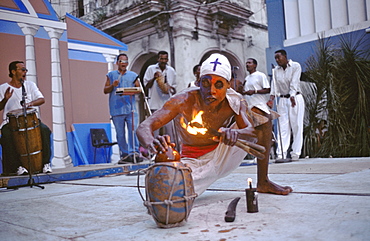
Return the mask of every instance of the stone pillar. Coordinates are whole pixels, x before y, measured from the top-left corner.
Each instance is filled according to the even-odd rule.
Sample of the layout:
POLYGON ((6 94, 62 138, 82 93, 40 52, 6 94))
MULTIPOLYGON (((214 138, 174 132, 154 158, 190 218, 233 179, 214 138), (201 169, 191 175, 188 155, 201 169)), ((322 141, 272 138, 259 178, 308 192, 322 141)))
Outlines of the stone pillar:
POLYGON ((364 22, 366 21, 366 10, 365 1, 363 0, 352 0, 347 2, 348 9, 349 23, 350 24, 354 24, 364 22))
POLYGON ((332 27, 333 29, 341 27, 348 25, 348 21, 347 4, 347 0, 330 0, 331 18, 332 23, 332 27))
POLYGON ((53 128, 53 132, 54 156, 52 160, 52 164, 54 168, 62 168, 73 165, 72 164, 68 151, 67 139, 66 134, 65 119, 62 82, 59 49, 59 39, 65 30, 61 29, 56 29, 48 27, 44 27, 48 34, 51 40, 51 59, 52 101, 52 110, 53 128))
POLYGON ((298 4, 298 0, 284 0, 284 14, 285 18, 286 34, 286 39, 290 39, 295 38, 300 36, 300 24, 299 17, 298 4))
MULTIPOLYGON (((108 72, 112 71, 114 68, 114 66, 116 55, 108 54, 103 54, 108 64, 108 72)), ((112 152, 111 161, 112 163, 116 163, 118 162, 120 158, 120 154, 118 145, 114 145, 112 148, 112 152)), ((115 127, 112 120, 110 120, 111 128, 112 142, 117 142, 116 133, 115 127)))
POLYGON ((366 20, 369 21, 370 21, 370 0, 366 0, 366 14, 367 12, 366 20))
POLYGON ((315 23, 314 14, 313 1, 311 0, 298 0, 299 12, 300 32, 301 36, 303 36, 315 33, 315 23))
POLYGON ((39 28, 39 26, 23 23, 18 23, 18 25, 21 29, 22 31, 25 35, 25 58, 26 56, 25 63, 27 70, 28 68, 27 76, 27 80, 33 82, 37 85, 36 64, 35 55, 34 36, 37 32, 39 28))
POLYGON ((315 28, 317 33, 327 30, 330 30, 331 28, 330 8, 330 1, 328 0, 314 0, 314 8, 315 24, 315 28))

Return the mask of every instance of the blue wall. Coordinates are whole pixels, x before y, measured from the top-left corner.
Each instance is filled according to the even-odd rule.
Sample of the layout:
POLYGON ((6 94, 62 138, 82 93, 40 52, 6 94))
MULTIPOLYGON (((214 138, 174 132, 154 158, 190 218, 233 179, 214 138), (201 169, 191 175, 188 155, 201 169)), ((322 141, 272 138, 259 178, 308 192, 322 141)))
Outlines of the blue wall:
MULTIPOLYGON (((73 124, 72 127, 73 131, 68 133, 67 133, 69 153, 73 161, 74 166, 94 164, 94 148, 91 143, 90 132, 90 128, 101 128, 105 129, 109 140, 112 140, 111 135, 111 127, 110 123, 83 123, 81 124, 73 124)), ((96 152, 96 164, 101 163, 105 163, 106 161, 104 150, 103 148, 98 148, 96 152)), ((109 153, 109 158, 112 153, 110 149, 109 153)))
MULTIPOLYGON (((312 41, 292 46, 284 47, 285 33, 284 8, 283 0, 266 0, 267 12, 268 24, 269 46, 266 50, 266 62, 268 73, 271 76, 271 64, 277 65, 274 59, 274 52, 279 49, 285 49, 288 54, 288 58, 300 63, 302 67, 302 71, 305 71, 306 67, 306 62, 309 57, 315 54, 315 50, 318 43, 318 41, 312 41)), ((365 34, 365 29, 363 29, 341 35, 345 38, 351 39, 351 42, 354 42, 365 34)), ((331 44, 339 45, 341 37, 337 35, 330 38, 331 44)), ((362 47, 369 49, 370 47, 370 35, 369 33, 365 35, 365 40, 366 44, 362 47)))

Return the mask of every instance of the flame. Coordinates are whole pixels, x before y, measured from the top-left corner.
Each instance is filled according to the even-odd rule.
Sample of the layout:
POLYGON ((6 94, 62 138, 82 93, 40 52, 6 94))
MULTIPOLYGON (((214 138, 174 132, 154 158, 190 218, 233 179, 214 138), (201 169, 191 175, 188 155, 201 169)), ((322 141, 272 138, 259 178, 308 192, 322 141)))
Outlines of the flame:
POLYGON ((249 187, 252 183, 252 178, 248 178, 247 180, 248 184, 249 187))
POLYGON ((206 134, 207 130, 208 129, 203 127, 202 114, 205 112, 203 111, 199 111, 195 116, 193 120, 191 120, 188 124, 182 123, 182 127, 186 129, 189 133, 193 135, 202 134, 202 135, 206 134), (197 127, 198 126, 200 127, 197 127))

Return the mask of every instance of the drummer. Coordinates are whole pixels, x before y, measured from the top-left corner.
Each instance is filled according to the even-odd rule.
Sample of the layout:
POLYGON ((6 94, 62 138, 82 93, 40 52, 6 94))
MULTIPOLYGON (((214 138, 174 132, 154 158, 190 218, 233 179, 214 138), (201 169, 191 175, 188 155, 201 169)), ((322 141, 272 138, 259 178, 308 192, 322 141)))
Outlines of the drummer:
MULTIPOLYGON (((9 64, 9 77, 12 79, 7 83, 0 85, 0 111, 3 110, 3 121, 1 125, 1 138, 2 152, 3 174, 8 175, 14 173, 18 175, 28 174, 28 170, 22 166, 21 161, 15 147, 16 143, 13 142, 12 132, 9 127, 7 115, 10 112, 18 109, 22 109, 22 83, 24 83, 25 90, 27 94, 25 101, 26 108, 31 108, 34 106, 39 106, 45 103, 44 97, 36 85, 36 84, 30 81, 25 81, 27 72, 24 62, 20 61, 14 61, 9 64)), ((40 122, 42 145, 43 173, 51 173, 52 171, 50 163, 51 152, 50 143, 50 139, 51 131, 46 125, 40 122)))
MULTIPOLYGON (((255 143, 257 135, 251 120, 247 113, 247 106, 242 96, 230 88, 231 70, 230 63, 224 55, 218 54, 213 54, 201 64, 199 87, 190 87, 177 94, 167 101, 162 108, 158 110, 151 116, 140 124, 137 133, 139 140, 143 146, 153 153, 166 151, 171 142, 168 136, 160 136, 154 137, 153 132, 174 118, 177 124, 177 130, 181 138, 182 146, 181 161, 191 167, 195 191, 199 195, 205 191, 216 180, 229 174, 238 167, 246 155, 246 152, 235 145, 238 139, 248 140, 255 143), (198 113, 203 110, 202 120, 205 127, 220 131, 220 138, 210 136, 193 135, 182 127, 193 120, 194 113, 198 113)), ((258 175, 257 192, 287 195, 293 190, 289 187, 284 187, 271 182, 267 175, 268 162, 258 161, 258 175)))

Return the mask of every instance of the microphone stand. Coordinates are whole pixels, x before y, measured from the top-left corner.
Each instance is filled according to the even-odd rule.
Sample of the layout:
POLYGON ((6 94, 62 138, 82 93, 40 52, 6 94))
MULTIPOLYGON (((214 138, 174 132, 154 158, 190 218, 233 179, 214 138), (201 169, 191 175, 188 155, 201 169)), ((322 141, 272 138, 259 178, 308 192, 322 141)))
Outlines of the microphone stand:
POLYGON ((25 130, 26 148, 28 160, 28 171, 29 179, 27 184, 9 187, 7 188, 12 189, 18 189, 18 187, 24 187, 28 186, 32 188, 34 186, 44 189, 44 186, 39 185, 35 183, 33 176, 32 178, 31 167, 31 163, 29 149, 28 130, 27 115, 26 98, 27 94, 25 90, 24 84, 24 80, 19 81, 22 83, 22 99, 21 103, 23 111, 24 118, 25 124, 25 130))

